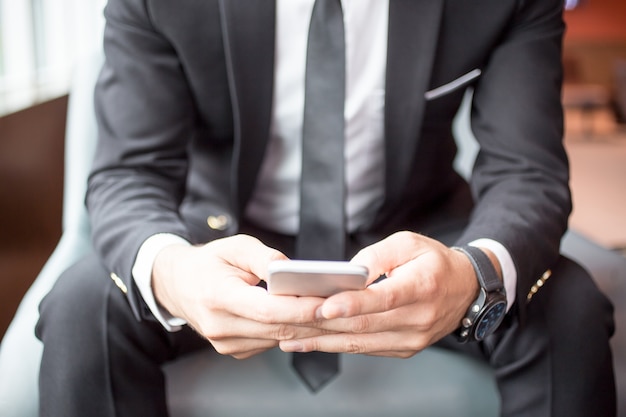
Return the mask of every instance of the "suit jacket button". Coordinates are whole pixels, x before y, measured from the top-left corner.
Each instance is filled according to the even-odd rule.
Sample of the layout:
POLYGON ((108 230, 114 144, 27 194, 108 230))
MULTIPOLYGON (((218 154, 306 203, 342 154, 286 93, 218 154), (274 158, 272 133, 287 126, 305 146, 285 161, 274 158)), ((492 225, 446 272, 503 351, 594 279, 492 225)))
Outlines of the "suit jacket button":
POLYGON ((211 229, 221 231, 226 230, 229 224, 229 219, 227 215, 219 215, 217 216, 209 216, 207 219, 207 223, 208 225, 211 229))

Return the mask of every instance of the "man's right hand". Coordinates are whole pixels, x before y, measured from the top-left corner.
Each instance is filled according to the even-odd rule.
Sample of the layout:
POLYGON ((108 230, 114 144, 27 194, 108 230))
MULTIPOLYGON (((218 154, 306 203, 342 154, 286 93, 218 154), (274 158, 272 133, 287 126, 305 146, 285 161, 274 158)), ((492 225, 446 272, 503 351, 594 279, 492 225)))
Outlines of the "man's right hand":
POLYGON ((156 258, 152 273, 152 286, 157 302, 172 315, 186 320, 188 324, 209 341, 219 353, 243 359, 277 346, 279 341, 316 336, 328 332, 311 325, 317 320, 316 312, 323 302, 323 298, 278 296, 269 295, 266 290, 256 285, 267 278, 267 266, 272 260, 287 259, 284 254, 266 246, 257 239, 246 235, 236 235, 211 242, 202 246, 171 245, 161 250, 156 258))

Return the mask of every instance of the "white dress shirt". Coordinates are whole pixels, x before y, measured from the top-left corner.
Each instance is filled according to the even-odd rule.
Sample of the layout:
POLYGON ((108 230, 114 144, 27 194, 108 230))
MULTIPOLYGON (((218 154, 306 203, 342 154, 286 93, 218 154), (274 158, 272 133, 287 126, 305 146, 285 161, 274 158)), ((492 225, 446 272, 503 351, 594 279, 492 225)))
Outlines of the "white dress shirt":
MULTIPOLYGON (((373 218, 384 197, 384 105, 388 28, 388 0, 342 0, 346 45, 346 75, 345 130, 346 213, 348 230, 353 231, 373 218)), ((244 215, 252 221, 276 232, 293 235, 298 232, 299 218, 299 196, 306 54, 309 22, 315 0, 277 0, 274 99, 271 124, 271 136, 255 190, 244 215)), ((132 273, 144 300, 157 319, 170 331, 178 330, 184 321, 173 317, 157 305, 151 287, 151 270, 155 257, 162 248, 173 243, 188 243, 179 237, 163 234, 150 237, 140 249, 132 273)), ((515 299, 516 272, 510 254, 500 243, 487 239, 482 239, 471 244, 492 250, 500 262, 505 282, 509 308, 515 299)))
MULTIPOLYGON (((384 158, 383 123, 388 23, 388 1, 374 0, 347 1, 342 1, 346 44, 346 98, 344 114, 345 120, 346 217, 348 230, 353 231, 373 217, 382 202, 384 191, 384 158)), ((295 235, 298 231, 299 219, 301 156, 306 56, 309 22, 315 0, 278 0, 277 4, 276 35, 276 59, 273 114, 270 141, 256 187, 245 214, 255 223, 281 233, 295 235)))

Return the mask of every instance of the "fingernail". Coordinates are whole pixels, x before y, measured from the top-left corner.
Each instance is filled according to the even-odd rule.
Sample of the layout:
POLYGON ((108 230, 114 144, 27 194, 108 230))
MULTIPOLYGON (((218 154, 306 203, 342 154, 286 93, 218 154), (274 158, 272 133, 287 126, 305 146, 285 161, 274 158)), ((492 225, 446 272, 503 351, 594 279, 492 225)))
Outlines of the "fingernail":
POLYGON ((286 341, 281 341, 280 344, 280 349, 286 352, 301 352, 305 349, 302 343, 298 341, 294 340, 290 340, 286 341))

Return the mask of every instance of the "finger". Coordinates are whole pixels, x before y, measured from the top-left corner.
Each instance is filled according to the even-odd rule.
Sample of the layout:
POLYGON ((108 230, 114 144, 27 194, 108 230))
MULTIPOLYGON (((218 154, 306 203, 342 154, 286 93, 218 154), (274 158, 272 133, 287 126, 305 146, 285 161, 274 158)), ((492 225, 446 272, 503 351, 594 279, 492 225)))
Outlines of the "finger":
POLYGON ((214 323, 220 322, 225 324, 212 326, 211 328, 199 331, 206 338, 213 341, 218 341, 234 339, 245 339, 270 340, 274 341, 301 338, 307 338, 332 333, 328 330, 315 327, 290 325, 288 324, 269 324, 261 323, 238 317, 228 316, 224 318, 218 317, 213 317, 210 321, 214 323))
POLYGON ((357 264, 367 266, 370 271, 369 282, 372 282, 380 276, 388 273, 392 271, 397 267, 419 256, 433 245, 441 245, 441 244, 427 237, 411 232, 397 232, 382 240, 372 245, 365 247, 352 258, 351 262, 357 264))
POLYGON ((396 309, 379 313, 359 315, 346 318, 338 318, 326 320, 321 320, 311 325, 328 333, 350 333, 354 334, 377 333, 392 331, 406 331, 429 332, 433 331, 438 322, 438 317, 434 312, 432 305, 425 305, 423 309, 417 309, 413 306, 406 306, 396 309))
POLYGON ((383 352, 371 352, 364 355, 378 357, 385 357, 398 358, 407 359, 419 353, 419 351, 385 351, 383 352))
POLYGON ((243 317, 256 322, 270 324, 306 324, 318 321, 317 312, 325 299, 316 297, 303 297, 270 295, 265 289, 259 287, 247 285, 239 279, 225 280, 224 286, 228 284, 228 288, 218 292, 219 298, 212 301, 220 304, 223 309, 236 316, 243 317))
POLYGON ((380 282, 376 283, 361 291, 348 291, 340 293, 326 299, 322 305, 318 315, 326 319, 351 317, 394 310, 409 304, 429 302, 445 289, 438 280, 438 261, 429 252, 416 259, 403 264, 395 268, 388 278, 380 282))
POLYGON ((244 359, 277 346, 279 342, 264 339, 235 338, 231 339, 227 339, 217 341, 209 340, 216 351, 220 354, 234 357, 240 359, 244 359))
MULTIPOLYGON (((270 349, 263 348, 262 349, 258 349, 250 351, 232 355, 231 356, 236 359, 241 360, 247 359, 259 354, 265 352, 270 349)), ((273 348, 277 346, 275 346, 270 347, 273 348)))
POLYGON ((427 347, 430 343, 430 339, 418 333, 398 332, 384 332, 375 334, 330 334, 306 339, 302 339, 283 341, 279 342, 280 349, 286 352, 304 352, 319 351, 335 353, 343 353, 366 354, 374 352, 415 352, 420 351, 427 347))
POLYGON ((218 254, 223 261, 236 268, 252 274, 246 278, 252 278, 251 285, 258 283, 258 279, 267 280, 268 274, 267 265, 274 260, 283 260, 288 258, 283 253, 275 249, 268 247, 256 238, 246 235, 237 235, 227 238, 212 242, 220 249, 218 254))
MULTIPOLYGON (((232 356, 238 359, 243 359, 254 355, 278 346, 279 340, 266 337, 257 337, 249 336, 241 337, 237 336, 225 337, 207 338, 219 354, 232 356)), ((295 329, 295 333, 298 337, 307 338, 327 334, 327 332, 312 328, 295 329)), ((266 333, 271 333, 271 330, 266 333)))

